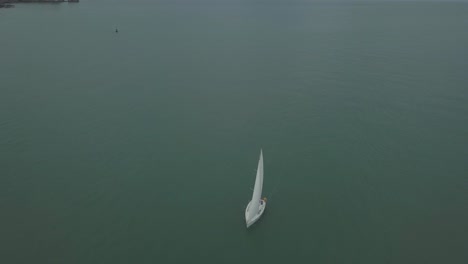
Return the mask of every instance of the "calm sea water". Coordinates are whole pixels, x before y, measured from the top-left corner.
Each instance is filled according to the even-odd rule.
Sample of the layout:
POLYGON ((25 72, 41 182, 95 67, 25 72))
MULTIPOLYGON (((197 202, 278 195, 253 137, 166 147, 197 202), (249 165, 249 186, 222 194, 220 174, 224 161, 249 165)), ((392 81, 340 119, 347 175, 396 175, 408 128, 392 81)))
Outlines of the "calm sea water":
POLYGON ((0 263, 467 263, 468 252, 468 3, 362 3, 318 3, 303 1, 83 1, 78 4, 42 5, 28 4, 0 10, 0 263), (250 230, 245 229, 244 210, 251 196, 260 147, 264 149, 265 165, 264 195, 269 198, 266 214, 250 230))

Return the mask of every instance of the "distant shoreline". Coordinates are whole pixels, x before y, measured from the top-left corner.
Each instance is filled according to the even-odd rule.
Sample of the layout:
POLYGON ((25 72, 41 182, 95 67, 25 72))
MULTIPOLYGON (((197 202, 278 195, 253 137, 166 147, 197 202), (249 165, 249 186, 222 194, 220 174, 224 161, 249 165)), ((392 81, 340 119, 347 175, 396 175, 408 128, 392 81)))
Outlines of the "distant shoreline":
POLYGON ((11 8, 15 6, 12 4, 21 3, 55 3, 74 2, 79 2, 79 0, 0 0, 0 8, 11 8))

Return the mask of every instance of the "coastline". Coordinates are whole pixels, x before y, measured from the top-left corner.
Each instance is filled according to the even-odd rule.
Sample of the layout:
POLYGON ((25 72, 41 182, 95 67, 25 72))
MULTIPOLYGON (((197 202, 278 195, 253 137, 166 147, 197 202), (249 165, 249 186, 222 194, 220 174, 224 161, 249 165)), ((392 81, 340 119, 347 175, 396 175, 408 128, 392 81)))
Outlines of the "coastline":
POLYGON ((0 8, 13 8, 14 6, 14 4, 21 3, 65 3, 63 2, 76 3, 80 1, 78 0, 0 0, 0 8))

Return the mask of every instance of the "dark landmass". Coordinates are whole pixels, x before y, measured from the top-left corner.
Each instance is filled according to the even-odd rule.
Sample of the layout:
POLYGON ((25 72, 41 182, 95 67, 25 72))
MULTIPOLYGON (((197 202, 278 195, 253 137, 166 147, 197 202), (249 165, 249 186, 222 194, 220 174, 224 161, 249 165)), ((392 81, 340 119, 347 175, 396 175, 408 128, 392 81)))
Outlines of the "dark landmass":
POLYGON ((8 3, 12 4, 13 3, 54 3, 71 2, 79 2, 79 0, 0 0, 0 3, 4 4, 8 3))
POLYGON ((10 8, 14 7, 14 5, 7 3, 0 3, 0 8, 10 8))
POLYGON ((0 0, 0 8, 9 8, 14 7, 13 3, 54 3, 73 2, 79 2, 79 0, 0 0))

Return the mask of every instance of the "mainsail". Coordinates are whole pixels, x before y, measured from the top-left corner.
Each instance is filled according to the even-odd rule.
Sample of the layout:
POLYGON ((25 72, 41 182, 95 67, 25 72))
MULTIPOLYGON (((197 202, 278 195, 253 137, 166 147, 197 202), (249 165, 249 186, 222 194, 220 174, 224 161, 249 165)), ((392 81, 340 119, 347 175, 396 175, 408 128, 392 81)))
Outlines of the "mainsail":
POLYGON ((248 212, 248 216, 249 220, 259 213, 261 195, 262 191, 263 181, 263 156, 262 151, 261 149, 260 157, 258 165, 255 183, 254 190, 252 198, 248 212))

